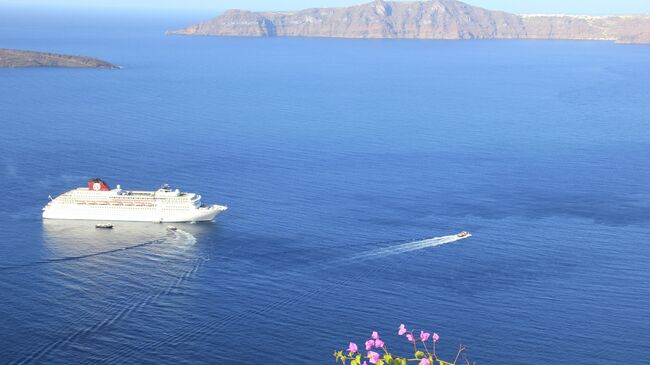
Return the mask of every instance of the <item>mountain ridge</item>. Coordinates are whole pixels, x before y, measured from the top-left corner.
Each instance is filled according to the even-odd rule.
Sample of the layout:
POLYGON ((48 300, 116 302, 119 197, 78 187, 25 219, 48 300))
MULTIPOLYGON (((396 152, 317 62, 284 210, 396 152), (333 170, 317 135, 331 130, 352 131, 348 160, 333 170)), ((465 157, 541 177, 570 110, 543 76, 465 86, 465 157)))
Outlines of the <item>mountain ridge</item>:
POLYGON ((279 36, 357 38, 437 39, 444 40, 484 39, 554 39, 577 40, 604 40, 622 43, 650 43, 650 15, 598 16, 548 15, 541 14, 521 15, 477 7, 455 0, 438 0, 401 2, 376 0, 369 3, 347 7, 323 8, 313 8, 297 11, 256 12, 236 9, 231 9, 212 19, 169 33, 179 35, 272 37, 279 36))

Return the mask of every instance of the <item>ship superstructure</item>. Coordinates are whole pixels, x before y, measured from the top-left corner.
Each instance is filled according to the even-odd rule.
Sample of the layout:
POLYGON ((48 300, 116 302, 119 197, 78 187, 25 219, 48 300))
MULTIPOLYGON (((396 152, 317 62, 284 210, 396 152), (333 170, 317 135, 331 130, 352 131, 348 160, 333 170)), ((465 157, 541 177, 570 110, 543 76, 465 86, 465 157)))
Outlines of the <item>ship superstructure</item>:
POLYGON ((67 192, 51 200, 43 209, 43 219, 50 219, 93 220, 112 221, 171 222, 188 222, 211 221, 219 214, 228 208, 220 205, 205 205, 201 203, 201 195, 193 193, 182 192, 178 189, 173 189, 166 185, 155 191, 131 191, 122 189, 120 185, 112 190, 102 179, 91 179, 86 187, 81 187, 67 192))

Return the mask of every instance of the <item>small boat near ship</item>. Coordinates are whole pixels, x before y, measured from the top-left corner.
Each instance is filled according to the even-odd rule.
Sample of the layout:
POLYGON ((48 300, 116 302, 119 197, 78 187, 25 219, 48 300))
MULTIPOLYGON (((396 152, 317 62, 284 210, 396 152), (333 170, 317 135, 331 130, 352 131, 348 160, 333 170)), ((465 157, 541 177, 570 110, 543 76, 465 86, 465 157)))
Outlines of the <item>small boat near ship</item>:
POLYGON ((95 228, 100 229, 112 229, 115 227, 112 224, 108 223, 104 223, 102 224, 97 224, 96 223, 95 228))
POLYGON ((167 226, 167 230, 170 231, 177 231, 178 229, 177 227, 173 226, 167 226))

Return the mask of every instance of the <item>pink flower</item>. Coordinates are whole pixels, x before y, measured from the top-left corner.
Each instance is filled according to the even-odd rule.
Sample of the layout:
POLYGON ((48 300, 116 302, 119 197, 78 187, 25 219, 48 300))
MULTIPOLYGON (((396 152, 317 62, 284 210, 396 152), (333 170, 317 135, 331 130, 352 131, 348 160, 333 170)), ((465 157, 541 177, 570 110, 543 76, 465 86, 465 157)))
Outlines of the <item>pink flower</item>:
POLYGON ((401 324, 398 331, 398 335, 402 336, 407 331, 404 324, 401 324))
POLYGON ((426 342, 429 338, 431 334, 426 332, 421 331, 420 335, 420 339, 424 342, 426 342))
POLYGON ((379 358, 379 354, 373 351, 369 351, 367 355, 367 356, 369 359, 371 364, 375 364, 378 362, 379 358))
POLYGON ((419 364, 420 365, 431 365, 430 360, 426 358, 422 358, 419 364))
POLYGON ((407 333, 406 335, 407 339, 411 342, 414 342, 414 338, 412 334, 413 333, 407 333))
POLYGON ((436 342, 440 339, 438 338, 440 338, 438 334, 434 332, 433 335, 433 341, 436 342))
POLYGON ((374 341, 371 339, 370 339, 365 342, 365 348, 367 351, 372 349, 374 345, 374 341))
POLYGON ((358 350, 358 348, 356 344, 352 342, 350 342, 347 351, 349 352, 356 353, 358 350))
POLYGON ((368 365, 366 361, 364 361, 362 365, 368 365))
POLYGON ((377 331, 373 331, 371 335, 371 338, 375 340, 379 339, 379 335, 377 331))
POLYGON ((376 339, 374 343, 374 346, 377 348, 383 348, 384 346, 384 342, 382 340, 378 339, 376 339))

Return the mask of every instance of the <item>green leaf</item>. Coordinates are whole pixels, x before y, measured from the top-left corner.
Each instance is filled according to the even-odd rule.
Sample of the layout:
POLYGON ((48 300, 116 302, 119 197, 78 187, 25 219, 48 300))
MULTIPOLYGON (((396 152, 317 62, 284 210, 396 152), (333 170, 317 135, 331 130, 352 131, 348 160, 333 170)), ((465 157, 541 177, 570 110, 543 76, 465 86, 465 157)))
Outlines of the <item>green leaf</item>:
POLYGON ((360 365, 361 363, 361 356, 360 354, 356 354, 358 355, 352 359, 350 363, 350 365, 360 365))
POLYGON ((336 361, 337 364, 339 361, 343 356, 342 351, 337 351, 339 352, 334 352, 333 355, 335 357, 336 361))
POLYGON ((425 357, 425 353, 421 351, 417 351, 415 354, 415 356, 417 359, 421 359, 421 358, 425 357))
POLYGON ((393 364, 393 358, 391 354, 389 353, 388 353, 383 356, 383 360, 384 360, 386 364, 391 365, 393 364))

